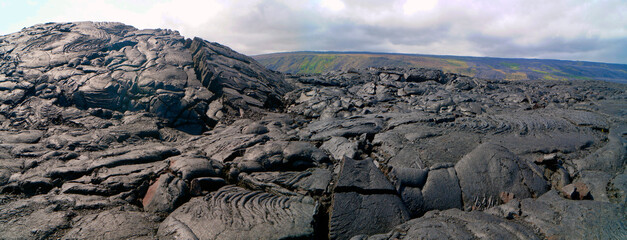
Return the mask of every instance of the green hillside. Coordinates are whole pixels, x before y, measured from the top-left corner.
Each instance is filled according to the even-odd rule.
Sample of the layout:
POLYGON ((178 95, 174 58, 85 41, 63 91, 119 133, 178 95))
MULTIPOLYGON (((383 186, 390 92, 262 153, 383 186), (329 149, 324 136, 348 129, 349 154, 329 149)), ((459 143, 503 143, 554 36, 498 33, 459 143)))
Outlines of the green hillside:
POLYGON ((271 69, 288 73, 321 73, 336 70, 346 70, 352 68, 379 67, 413 67, 434 68, 449 72, 488 79, 513 80, 534 80, 538 79, 557 80, 571 80, 575 79, 584 80, 592 79, 616 82, 627 83, 627 64, 616 64, 589 62, 537 59, 519 59, 451 56, 400 54, 374 53, 317 52, 293 52, 291 53, 278 53, 253 56, 257 61, 271 69))

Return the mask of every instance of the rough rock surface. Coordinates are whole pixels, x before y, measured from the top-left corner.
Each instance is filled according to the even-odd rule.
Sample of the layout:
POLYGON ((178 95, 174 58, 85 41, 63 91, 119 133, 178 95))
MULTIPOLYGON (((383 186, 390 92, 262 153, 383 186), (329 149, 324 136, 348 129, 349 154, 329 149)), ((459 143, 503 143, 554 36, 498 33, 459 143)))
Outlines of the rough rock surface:
POLYGON ((486 213, 476 211, 470 212, 466 212, 456 209, 451 209, 444 211, 433 211, 426 214, 420 218, 414 219, 395 228, 392 232, 371 237, 367 239, 542 239, 536 235, 533 229, 526 227, 522 224, 512 221, 507 221, 486 213))
POLYGON ((313 215, 315 211, 313 198, 303 196, 278 196, 258 191, 250 191, 237 187, 227 186, 205 197, 194 198, 170 214, 159 227, 159 236, 164 237, 171 237, 175 239, 266 239, 304 238, 313 236, 313 215))
POLYGON ((148 213, 142 212, 135 210, 120 208, 105 211, 80 217, 75 220, 74 227, 62 237, 65 239, 96 239, 100 238, 105 239, 155 239, 155 232, 158 222, 158 217, 152 216, 148 213))
POLYGON ((373 163, 371 159, 361 160, 355 160, 345 157, 342 161, 340 172, 334 191, 331 213, 329 223, 329 237, 333 239, 345 239, 355 235, 364 234, 375 234, 384 231, 409 219, 409 214, 401 199, 397 196, 391 183, 387 180, 383 174, 373 163))
POLYGON ((188 40, 171 30, 141 30, 119 23, 43 23, 0 38, 0 238, 7 239, 156 239, 327 239, 417 239, 421 238, 502 239, 622 239, 627 234, 625 212, 627 185, 627 85, 597 81, 491 81, 420 68, 369 68, 313 75, 292 75, 269 71, 252 59, 221 45, 197 38, 188 40))
POLYGON ((510 193, 519 198, 528 198, 534 195, 540 195, 547 190, 541 188, 539 192, 532 191, 535 189, 526 185, 535 181, 530 178, 537 178, 536 181, 543 181, 542 176, 535 175, 528 165, 533 163, 522 161, 504 147, 490 144, 485 144, 479 146, 469 154, 465 156, 456 164, 455 168, 462 192, 466 207, 472 207, 478 202, 488 198, 487 202, 494 202, 498 200, 499 196, 502 192, 510 193))

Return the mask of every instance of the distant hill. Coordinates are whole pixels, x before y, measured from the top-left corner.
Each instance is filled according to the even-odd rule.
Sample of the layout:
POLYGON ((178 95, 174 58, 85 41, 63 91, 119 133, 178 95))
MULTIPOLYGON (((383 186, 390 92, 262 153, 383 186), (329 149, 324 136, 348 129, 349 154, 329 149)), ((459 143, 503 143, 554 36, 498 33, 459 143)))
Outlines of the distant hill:
POLYGON ((351 68, 378 67, 418 67, 442 69, 444 71, 487 79, 518 80, 530 79, 567 80, 577 79, 584 80, 592 79, 616 82, 627 83, 627 64, 618 64, 540 59, 523 59, 476 57, 450 56, 405 54, 354 52, 291 52, 289 53, 277 53, 252 56, 260 63, 273 70, 289 73, 321 73, 336 70, 345 70, 351 68))

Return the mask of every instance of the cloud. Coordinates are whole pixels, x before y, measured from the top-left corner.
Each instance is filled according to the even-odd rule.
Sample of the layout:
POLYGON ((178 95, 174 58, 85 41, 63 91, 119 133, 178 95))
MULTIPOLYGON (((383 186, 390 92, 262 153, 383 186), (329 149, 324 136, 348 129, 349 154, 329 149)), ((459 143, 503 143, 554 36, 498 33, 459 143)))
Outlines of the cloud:
POLYGON ((55 21, 119 21, 141 28, 168 28, 178 30, 187 37, 198 36, 211 41, 219 42, 245 54, 255 54, 285 51, 312 50, 369 51, 527 58, 547 58, 627 63, 627 4, 622 0, 602 0, 596 1, 574 0, 475 0, 316 0, 304 1, 282 0, 193 0, 185 1, 163 0, 156 1, 142 0, 93 0, 89 1, 71 0, 46 1, 32 0, 27 3, 0 0, 2 7, 8 14, 0 17, 0 33, 6 34, 37 23, 55 21))
POLYGON ((407 15, 410 15, 415 14, 419 12, 430 11, 434 9, 438 3, 438 0, 407 0, 403 5, 403 13, 407 15))
POLYGON ((339 0, 321 0, 320 3, 320 5, 324 8, 328 9, 335 12, 343 10, 346 7, 343 1, 339 0))

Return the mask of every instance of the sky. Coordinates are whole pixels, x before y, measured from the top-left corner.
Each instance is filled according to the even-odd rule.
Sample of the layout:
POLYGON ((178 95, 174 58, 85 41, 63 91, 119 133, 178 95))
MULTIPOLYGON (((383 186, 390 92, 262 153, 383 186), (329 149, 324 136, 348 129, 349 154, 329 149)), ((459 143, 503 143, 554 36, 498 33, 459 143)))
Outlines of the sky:
POLYGON ((0 35, 16 32, 25 27, 48 22, 91 21, 109 21, 122 22, 140 29, 157 28, 178 30, 183 36, 190 38, 197 36, 207 40, 224 44, 239 52, 250 55, 278 52, 315 50, 320 51, 359 51, 520 58, 540 58, 617 63, 627 64, 627 0, 346 0, 191 0, 185 1, 161 0, 0 0, 0 35))

